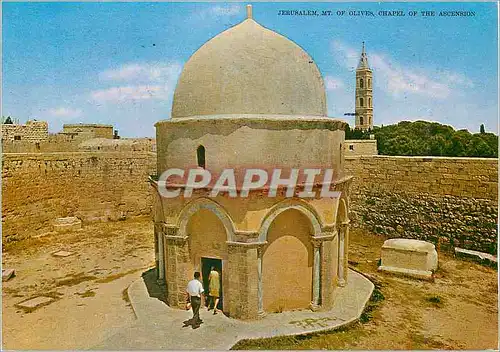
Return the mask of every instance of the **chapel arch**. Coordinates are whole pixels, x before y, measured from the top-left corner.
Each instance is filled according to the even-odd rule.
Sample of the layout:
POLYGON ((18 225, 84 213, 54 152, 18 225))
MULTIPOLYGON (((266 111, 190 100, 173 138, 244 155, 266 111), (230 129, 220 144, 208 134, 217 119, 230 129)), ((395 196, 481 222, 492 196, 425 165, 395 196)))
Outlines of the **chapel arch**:
POLYGON ((290 208, 281 211, 273 217, 266 233, 267 244, 262 248, 262 305, 263 311, 271 313, 303 308, 309 308, 313 299, 313 246, 311 242, 311 238, 314 231, 314 226, 306 215, 298 209, 290 208))

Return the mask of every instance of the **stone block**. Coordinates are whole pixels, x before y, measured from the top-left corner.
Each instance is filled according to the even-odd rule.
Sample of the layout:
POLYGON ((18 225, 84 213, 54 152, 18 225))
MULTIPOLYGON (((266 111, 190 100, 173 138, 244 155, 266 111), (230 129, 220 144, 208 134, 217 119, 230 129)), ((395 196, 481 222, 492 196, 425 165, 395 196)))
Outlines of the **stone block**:
POLYGON ((491 265, 496 266, 497 264, 497 259, 498 258, 493 255, 486 253, 455 247, 455 255, 458 257, 473 259, 473 260, 491 265))
POLYGON ((27 309, 35 309, 48 304, 52 303, 55 299, 51 297, 43 296, 39 296, 16 304, 16 306, 27 309))
POLYGON ((13 269, 2 269, 2 281, 8 281, 10 279, 14 276, 15 276, 15 270, 13 269))
POLYGON ((65 217, 63 218, 59 218, 55 219, 53 223, 53 227, 54 231, 58 232, 62 232, 80 229, 82 227, 82 223, 81 220, 75 217, 65 217))
POLYGON ((378 269, 383 271, 405 275, 423 279, 432 279, 433 271, 437 269, 438 263, 438 258, 435 246, 431 243, 419 240, 405 239, 391 239, 384 242, 381 255, 381 264, 378 269))
POLYGON ((62 251, 59 251, 52 253, 53 256, 58 257, 67 257, 73 254, 72 252, 69 252, 61 250, 62 251))

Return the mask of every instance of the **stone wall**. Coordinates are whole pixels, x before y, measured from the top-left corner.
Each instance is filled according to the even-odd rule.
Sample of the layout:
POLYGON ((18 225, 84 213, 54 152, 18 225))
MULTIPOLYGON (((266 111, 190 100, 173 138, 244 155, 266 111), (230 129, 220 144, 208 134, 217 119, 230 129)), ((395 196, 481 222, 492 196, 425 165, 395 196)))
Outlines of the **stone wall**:
POLYGON ((148 183, 148 175, 155 174, 156 157, 154 153, 139 152, 131 153, 111 153, 77 152, 73 153, 41 153, 3 154, 2 173, 2 232, 4 242, 30 237, 38 233, 50 230, 52 221, 57 217, 76 216, 85 221, 117 220, 124 217, 150 214, 152 199, 151 189, 148 183))
POLYGON ((37 142, 47 140, 49 134, 48 131, 48 126, 47 122, 43 121, 29 120, 25 125, 17 124, 1 124, 2 132, 1 130, 2 138, 2 142, 11 141, 24 141, 37 142))
POLYGON ((345 157, 346 174, 354 175, 351 191, 350 216, 353 226, 362 226, 372 231, 394 237, 415 238, 430 241, 450 248, 456 246, 495 254, 497 249, 498 181, 498 159, 470 158, 414 157, 375 156, 345 157))
POLYGON ((345 156, 371 155, 378 155, 377 144, 377 140, 345 140, 344 144, 344 148, 345 156))

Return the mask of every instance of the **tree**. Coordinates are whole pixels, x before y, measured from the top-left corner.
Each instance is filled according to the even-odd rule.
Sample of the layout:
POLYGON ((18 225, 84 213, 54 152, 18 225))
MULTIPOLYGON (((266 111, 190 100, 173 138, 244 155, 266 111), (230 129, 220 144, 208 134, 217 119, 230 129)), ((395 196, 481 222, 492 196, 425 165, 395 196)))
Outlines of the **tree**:
POLYGON ((480 132, 481 134, 485 134, 485 129, 484 124, 481 124, 480 127, 480 132))
POLYGON ((3 123, 6 124, 13 124, 12 120, 10 116, 8 116, 3 123))

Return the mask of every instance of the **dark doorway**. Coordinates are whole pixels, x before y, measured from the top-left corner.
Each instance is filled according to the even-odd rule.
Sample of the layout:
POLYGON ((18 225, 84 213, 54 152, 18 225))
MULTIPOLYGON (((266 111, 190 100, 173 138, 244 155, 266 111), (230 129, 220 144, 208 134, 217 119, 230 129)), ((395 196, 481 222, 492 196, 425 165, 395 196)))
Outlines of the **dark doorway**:
POLYGON ((222 260, 220 259, 201 257, 202 276, 203 280, 203 285, 206 295, 205 306, 208 306, 209 300, 208 301, 209 287, 209 277, 212 266, 219 272, 220 286, 220 297, 217 309, 222 310, 223 304, 223 298, 222 275, 222 260))
POLYGON ((198 166, 203 168, 204 169, 206 168, 205 157, 205 147, 202 145, 200 145, 197 149, 197 158, 198 166))

